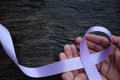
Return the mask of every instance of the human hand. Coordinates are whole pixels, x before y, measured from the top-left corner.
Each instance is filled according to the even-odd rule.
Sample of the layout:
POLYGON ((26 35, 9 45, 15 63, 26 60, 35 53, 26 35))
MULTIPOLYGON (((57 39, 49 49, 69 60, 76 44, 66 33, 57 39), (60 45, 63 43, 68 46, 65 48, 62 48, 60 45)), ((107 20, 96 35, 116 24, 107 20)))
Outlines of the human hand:
MULTIPOLYGON (((104 61, 101 63, 96 65, 98 69, 98 70, 100 73, 103 80, 120 80, 120 65, 119 67, 120 61, 120 37, 113 36, 112 39, 113 37, 112 45, 113 43, 112 47, 113 46, 112 52, 111 52, 109 57, 104 61)), ((94 35, 88 34, 86 37, 88 46, 91 53, 97 52, 107 47, 108 47, 109 43, 110 43, 108 39, 104 37, 94 35)), ((76 46, 72 44, 73 45, 65 45, 64 49, 64 53, 60 53, 60 60, 62 60, 75 57, 79 56, 79 46, 82 38, 81 37, 77 37, 79 38, 76 38, 76 46)), ((62 79, 65 80, 88 80, 87 76, 84 70, 85 69, 80 69, 82 70, 77 70, 69 72, 63 73, 62 75, 62 79)))

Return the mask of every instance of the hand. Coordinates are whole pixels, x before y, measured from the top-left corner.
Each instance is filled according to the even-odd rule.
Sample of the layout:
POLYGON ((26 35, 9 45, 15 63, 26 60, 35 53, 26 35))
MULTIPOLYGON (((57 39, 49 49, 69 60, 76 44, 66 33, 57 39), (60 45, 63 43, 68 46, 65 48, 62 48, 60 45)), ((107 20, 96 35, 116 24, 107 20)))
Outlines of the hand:
MULTIPOLYGON (((98 69, 98 70, 100 73, 103 80, 120 80, 120 37, 113 36, 112 38, 113 38, 112 44, 113 48, 111 52, 109 57, 104 61, 101 63, 96 65, 98 69)), ((109 42, 110 43, 108 39, 104 37, 94 35, 90 34, 89 33, 86 37, 88 46, 91 53, 97 52, 109 46, 109 42)), ((70 58, 76 57, 79 56, 79 46, 82 38, 81 37, 77 37, 79 38, 76 38, 76 46, 72 44, 73 45, 65 45, 64 49, 64 53, 60 53, 60 60, 64 60, 70 58)), ((88 80, 87 76, 84 70, 82 68, 81 70, 77 70, 69 72, 63 73, 62 75, 62 79, 65 80, 88 80)))

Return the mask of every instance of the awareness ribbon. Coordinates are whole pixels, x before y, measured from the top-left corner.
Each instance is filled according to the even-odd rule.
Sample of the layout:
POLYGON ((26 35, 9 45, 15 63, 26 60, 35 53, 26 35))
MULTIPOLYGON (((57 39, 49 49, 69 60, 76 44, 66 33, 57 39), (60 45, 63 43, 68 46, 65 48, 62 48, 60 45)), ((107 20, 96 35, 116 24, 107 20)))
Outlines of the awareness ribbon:
POLYGON ((86 43, 86 39, 85 35, 91 32, 98 31, 102 32, 106 34, 107 34, 110 39, 111 42, 112 40, 112 35, 107 29, 103 27, 97 26, 92 27, 89 29, 88 30, 84 36, 80 44, 80 54, 81 56, 65 60, 61 61, 46 65, 41 67, 37 67, 33 68, 27 67, 20 65, 17 59, 13 44, 13 42, 10 34, 8 30, 1 24, 0 25, 0 41, 3 47, 7 54, 20 69, 23 73, 30 77, 38 78, 43 77, 49 76, 61 73, 70 71, 79 69, 84 68, 89 79, 90 80, 102 80, 102 78, 101 78, 99 73, 96 67, 96 64, 98 64, 103 61, 109 56, 110 52, 112 49, 112 43, 110 43, 110 45, 105 49, 99 52, 93 53, 95 54, 90 54, 89 50, 86 43))

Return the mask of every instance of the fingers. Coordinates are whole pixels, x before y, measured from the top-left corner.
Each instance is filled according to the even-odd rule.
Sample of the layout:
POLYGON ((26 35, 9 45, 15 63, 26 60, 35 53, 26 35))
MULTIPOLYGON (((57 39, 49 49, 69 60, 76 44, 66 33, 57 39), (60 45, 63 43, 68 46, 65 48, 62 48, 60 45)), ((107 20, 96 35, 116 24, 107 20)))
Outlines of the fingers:
POLYGON ((103 49, 104 48, 100 46, 100 45, 90 41, 87 41, 88 48, 90 49, 92 53, 97 52, 103 49))
POLYGON ((113 42, 113 43, 118 44, 120 39, 120 37, 114 36, 112 36, 113 42))
MULTIPOLYGON (((71 48, 73 57, 78 57, 79 56, 79 52, 77 50, 76 46, 73 44, 71 44, 71 48)), ((76 76, 79 72, 79 70, 74 70, 76 71, 73 71, 74 76, 76 76)))
POLYGON ((120 72, 120 51, 116 51, 115 55, 112 56, 115 56, 115 60, 117 67, 118 65, 118 69, 120 72))
MULTIPOLYGON (((71 58, 79 56, 79 52, 77 50, 76 46, 73 44, 70 45, 68 44, 64 46, 64 52, 66 53, 60 53, 59 57, 60 55, 60 60, 68 59, 71 58)), ((76 71, 72 71, 73 75, 76 76, 79 72, 79 70, 74 70, 76 71)), ((66 76, 70 73, 64 73, 64 76, 66 76)))
MULTIPOLYGON (((79 73, 75 78, 74 80, 88 80, 88 78, 86 74, 84 73, 79 73)), ((102 80, 109 80, 107 78, 102 75, 101 76, 102 80)))
MULTIPOLYGON (((105 48, 109 45, 110 41, 106 38, 104 37, 91 34, 87 34, 86 36, 88 48, 89 48, 91 53, 97 52, 105 48)), ((82 39, 81 37, 77 37, 76 40, 77 48, 79 48, 79 45, 82 39)))
MULTIPOLYGON (((74 76, 72 72, 66 72, 61 75, 61 76, 63 80, 73 80, 74 76)), ((67 55, 66 57, 65 53, 61 52, 59 55, 60 60, 64 60, 67 59, 67 55)))
POLYGON ((73 44, 71 44, 71 48, 73 56, 74 57, 78 57, 79 56, 79 52, 77 50, 76 46, 73 44))
MULTIPOLYGON (((70 44, 65 45, 64 49, 65 53, 65 55, 68 57, 66 58, 71 58, 79 56, 79 54, 75 45, 73 44, 69 45, 70 44)), ((72 71, 75 77, 79 72, 79 70, 74 70, 76 71, 72 71)))
POLYGON ((119 48, 120 46, 120 37, 112 36, 113 42, 113 44, 118 45, 119 48))
MULTIPOLYGON (((60 53, 59 56, 60 56, 60 60, 65 60, 66 59, 73 58, 73 57, 72 53, 73 55, 71 48, 72 47, 68 44, 64 46, 64 52, 66 53, 60 53)), ((61 75, 61 76, 63 80, 73 80, 74 76, 73 72, 66 72, 61 75)))
POLYGON ((66 56, 62 51, 59 55, 60 60, 64 60, 68 58, 66 56))
POLYGON ((73 58, 72 52, 71 48, 69 44, 68 44, 64 46, 64 50, 65 54, 68 59, 71 58, 73 58))
MULTIPOLYGON (((87 43, 90 53, 94 53, 99 51, 103 49, 101 46, 95 43, 88 40, 87 39, 87 43)), ((76 45, 79 50, 80 47, 80 43, 82 39, 81 37, 77 37, 76 40, 76 45)))
POLYGON ((81 37, 77 37, 76 40, 76 44, 79 45, 82 39, 81 37))
POLYGON ((106 38, 104 37, 91 34, 87 34, 86 37, 87 40, 99 45, 104 48, 105 48, 109 45, 110 41, 106 38))
POLYGON ((75 78, 74 80, 88 80, 87 75, 84 73, 79 73, 75 78))
POLYGON ((63 74, 61 75, 63 76, 61 76, 63 80, 73 80, 74 78, 73 73, 71 72, 67 72, 63 74))

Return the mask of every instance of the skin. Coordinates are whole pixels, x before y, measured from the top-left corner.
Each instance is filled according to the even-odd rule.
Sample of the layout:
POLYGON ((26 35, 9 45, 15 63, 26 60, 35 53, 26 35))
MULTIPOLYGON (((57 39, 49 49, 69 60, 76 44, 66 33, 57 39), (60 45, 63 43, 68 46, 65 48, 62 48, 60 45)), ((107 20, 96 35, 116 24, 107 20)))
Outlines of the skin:
MULTIPOLYGON (((104 61, 99 64, 96 65, 99 72, 101 74, 102 80, 120 80, 120 37, 112 36, 113 41, 112 42, 113 49, 112 50, 108 58, 104 61)), ((101 50, 104 49, 109 46, 110 41, 106 38, 101 36, 91 35, 93 34, 89 34, 86 36, 87 42, 87 44, 89 48, 89 50, 91 53, 92 54, 101 50)), ((79 53, 79 46, 82 39, 81 37, 77 37, 76 40, 76 45, 72 44, 70 45, 68 44, 64 46, 64 52, 61 52, 59 56, 61 61, 62 60, 63 60, 76 57, 79 56, 80 56, 79 53)), ((84 70, 85 69, 79 69, 81 70, 77 70, 69 72, 63 73, 61 76, 63 80, 88 80, 88 78, 84 70)))

